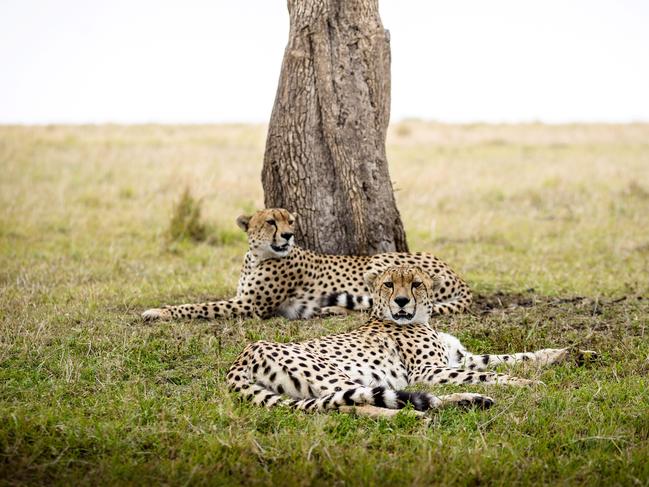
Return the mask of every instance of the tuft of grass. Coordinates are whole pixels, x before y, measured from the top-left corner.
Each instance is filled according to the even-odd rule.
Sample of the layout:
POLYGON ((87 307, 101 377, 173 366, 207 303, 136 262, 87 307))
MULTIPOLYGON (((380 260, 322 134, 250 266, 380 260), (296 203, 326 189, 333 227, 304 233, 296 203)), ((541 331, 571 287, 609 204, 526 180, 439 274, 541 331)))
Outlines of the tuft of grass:
POLYGON ((411 126, 407 123, 409 122, 402 121, 396 125, 394 129, 394 133, 398 136, 404 138, 408 137, 413 134, 411 133, 413 132, 411 126))
POLYGON ((175 205, 173 210, 169 228, 169 235, 172 241, 189 240, 199 242, 206 240, 207 236, 207 227, 201 220, 201 201, 193 197, 188 187, 186 187, 180 198, 175 205))

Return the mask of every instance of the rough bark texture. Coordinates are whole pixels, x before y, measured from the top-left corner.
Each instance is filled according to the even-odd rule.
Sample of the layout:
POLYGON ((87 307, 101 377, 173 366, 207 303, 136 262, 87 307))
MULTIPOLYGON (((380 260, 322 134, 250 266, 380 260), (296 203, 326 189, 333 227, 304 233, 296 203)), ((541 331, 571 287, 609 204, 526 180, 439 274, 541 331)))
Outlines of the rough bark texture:
POLYGON ((277 94, 269 126, 262 175, 266 207, 284 207, 297 214, 297 241, 301 246, 319 252, 341 254, 371 254, 387 251, 407 251, 406 237, 395 201, 386 158, 385 140, 390 108, 390 56, 389 33, 383 29, 378 12, 378 0, 288 0, 290 19, 290 36, 284 56, 277 94))

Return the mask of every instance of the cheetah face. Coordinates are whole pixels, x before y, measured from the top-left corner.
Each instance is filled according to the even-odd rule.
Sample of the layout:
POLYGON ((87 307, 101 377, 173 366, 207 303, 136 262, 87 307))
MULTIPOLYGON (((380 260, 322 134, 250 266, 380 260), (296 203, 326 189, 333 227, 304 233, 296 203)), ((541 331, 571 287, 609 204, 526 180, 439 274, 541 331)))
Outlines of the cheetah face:
POLYGON ((431 297, 437 286, 430 276, 417 266, 393 266, 381 272, 369 272, 365 277, 367 284, 373 291, 373 303, 372 314, 381 319, 392 321, 399 324, 420 323, 427 323, 431 313, 431 297))
POLYGON ((288 256, 294 245, 294 230, 295 218, 291 213, 284 209, 264 209, 257 212, 251 216, 241 216, 237 218, 237 225, 247 233, 249 246, 250 250, 258 259, 263 260, 274 258, 282 258, 288 256))

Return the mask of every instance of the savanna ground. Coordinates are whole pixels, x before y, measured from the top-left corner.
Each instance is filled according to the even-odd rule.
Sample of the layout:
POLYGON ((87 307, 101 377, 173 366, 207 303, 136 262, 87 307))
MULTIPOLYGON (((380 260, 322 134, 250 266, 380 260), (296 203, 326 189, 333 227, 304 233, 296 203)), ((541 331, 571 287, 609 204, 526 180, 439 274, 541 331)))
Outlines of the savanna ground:
POLYGON ((337 413, 309 415, 284 409, 270 411, 245 404, 226 391, 225 372, 236 355, 251 339, 296 340, 355 328, 363 316, 296 322, 281 319, 207 322, 143 323, 139 312, 159 304, 198 301, 233 295, 246 244, 233 219, 262 205, 260 173, 265 131, 264 126, 0 127, 0 484, 276 484, 280 485, 501 484, 649 484, 649 169, 649 125, 543 126, 450 126, 409 121, 392 126, 388 146, 391 171, 412 250, 433 251, 461 273, 479 296, 472 313, 438 320, 438 328, 456 333, 473 351, 507 352, 575 344, 602 352, 600 362, 583 367, 568 364, 549 369, 517 368, 515 374, 543 379, 545 388, 445 387, 435 391, 469 390, 489 393, 498 402, 490 411, 435 411, 428 425, 404 411, 395 420, 375 420, 337 413), (170 241, 168 233, 173 206, 186 186, 201 200, 208 235, 206 242, 170 241))

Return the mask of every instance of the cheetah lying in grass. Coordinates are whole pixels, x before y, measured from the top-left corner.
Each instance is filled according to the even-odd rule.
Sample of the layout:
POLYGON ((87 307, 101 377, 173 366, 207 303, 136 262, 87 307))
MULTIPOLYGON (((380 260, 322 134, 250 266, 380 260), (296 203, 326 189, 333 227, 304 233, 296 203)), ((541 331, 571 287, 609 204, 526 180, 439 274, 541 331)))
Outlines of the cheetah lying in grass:
POLYGON ((431 295, 431 313, 444 314, 464 311, 470 305, 472 296, 468 286, 458 277, 452 269, 433 255, 426 253, 385 253, 372 256, 346 256, 317 254, 294 245, 294 230, 295 218, 286 209, 267 209, 256 212, 253 216, 242 216, 237 219, 238 225, 247 232, 249 247, 240 276, 236 296, 227 300, 212 302, 166 306, 145 311, 142 316, 148 320, 159 320, 204 318, 209 319, 233 317, 255 317, 266 318, 277 315, 292 319, 305 319, 321 313, 323 306, 328 308, 325 313, 342 309, 370 309, 369 290, 363 279, 364 273, 382 270, 393 265, 405 264, 418 265, 439 284, 431 295), (325 299, 333 293, 339 293, 340 299, 325 299), (342 297, 354 295, 354 299, 341 302, 342 297))
MULTIPOLYGON (((425 392, 408 392, 403 389, 416 383, 433 384, 503 384, 519 386, 535 385, 540 382, 486 370, 492 366, 527 361, 548 365, 567 360, 574 355, 570 349, 550 349, 506 355, 476 355, 471 353, 453 336, 435 331, 429 323, 437 290, 443 279, 432 277, 417 266, 400 266, 369 273, 366 278, 373 291, 374 302, 371 319, 357 330, 298 343, 277 343, 261 341, 248 345, 235 361, 227 376, 230 388, 257 404, 268 406, 284 405, 306 411, 346 410, 353 406, 370 407, 368 415, 388 416, 411 403, 416 411, 424 411, 448 405, 475 405, 486 408, 494 404, 492 399, 481 394, 461 393, 438 397, 425 392)), ((595 352, 577 352, 578 356, 593 356, 595 352)))

